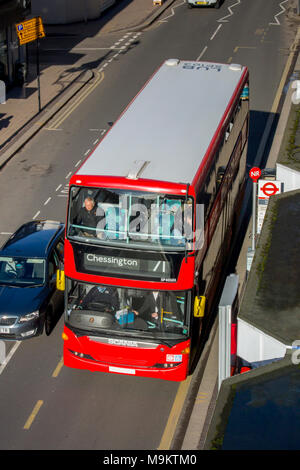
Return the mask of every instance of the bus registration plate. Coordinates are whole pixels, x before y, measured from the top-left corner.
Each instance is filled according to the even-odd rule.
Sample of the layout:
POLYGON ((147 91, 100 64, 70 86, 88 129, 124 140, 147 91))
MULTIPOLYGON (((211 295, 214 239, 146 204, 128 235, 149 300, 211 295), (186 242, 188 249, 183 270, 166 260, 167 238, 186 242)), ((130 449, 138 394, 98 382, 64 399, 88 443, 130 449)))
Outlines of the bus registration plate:
POLYGON ((109 368, 109 372, 121 373, 126 374, 135 375, 135 371, 136 372, 134 369, 122 368, 110 366, 109 368))
POLYGON ((166 357, 166 362, 182 362, 182 355, 175 355, 167 354, 166 357))

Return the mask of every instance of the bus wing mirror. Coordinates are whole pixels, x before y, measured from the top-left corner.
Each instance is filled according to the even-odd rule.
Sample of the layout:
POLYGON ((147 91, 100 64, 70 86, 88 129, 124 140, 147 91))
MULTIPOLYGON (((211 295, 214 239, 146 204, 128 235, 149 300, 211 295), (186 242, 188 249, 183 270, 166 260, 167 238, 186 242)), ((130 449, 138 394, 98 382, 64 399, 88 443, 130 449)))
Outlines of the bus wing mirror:
POLYGON ((194 317, 200 318, 204 317, 205 308, 206 298, 205 296, 197 296, 195 297, 194 306, 194 317))
POLYGON ((57 290, 64 291, 65 289, 65 275, 64 271, 59 269, 58 271, 57 269, 56 284, 57 290))

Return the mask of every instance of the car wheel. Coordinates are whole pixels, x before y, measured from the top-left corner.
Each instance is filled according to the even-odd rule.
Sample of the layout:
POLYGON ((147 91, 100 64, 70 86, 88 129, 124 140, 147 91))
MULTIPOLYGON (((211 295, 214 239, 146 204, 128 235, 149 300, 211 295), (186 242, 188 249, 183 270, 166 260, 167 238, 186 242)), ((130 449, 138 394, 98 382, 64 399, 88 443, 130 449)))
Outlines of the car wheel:
POLYGON ((193 5, 189 3, 188 4, 188 8, 192 9, 193 7, 193 5))
POLYGON ((217 0, 216 4, 215 2, 215 7, 216 9, 220 8, 220 0, 217 0))
POLYGON ((45 319, 44 323, 45 329, 45 333, 48 337, 50 335, 52 327, 52 309, 48 307, 45 313, 45 319))

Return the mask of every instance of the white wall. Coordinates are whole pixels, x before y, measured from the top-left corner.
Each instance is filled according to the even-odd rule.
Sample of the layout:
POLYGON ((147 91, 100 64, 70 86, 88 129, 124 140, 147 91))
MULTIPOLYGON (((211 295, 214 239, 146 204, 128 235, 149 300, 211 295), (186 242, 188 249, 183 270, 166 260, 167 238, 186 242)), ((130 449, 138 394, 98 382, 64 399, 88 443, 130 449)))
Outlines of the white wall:
POLYGON ((287 346, 246 322, 238 317, 237 329, 238 333, 237 338, 237 355, 249 362, 253 362, 267 360, 277 358, 284 357, 286 352, 287 346))
POLYGON ((284 192, 300 189, 300 172, 299 172, 288 167, 284 165, 277 163, 276 166, 276 179, 284 183, 284 192))
POLYGON ((31 11, 34 16, 41 16, 44 24, 66 24, 81 21, 85 21, 98 18, 104 10, 114 4, 117 0, 32 0, 32 7, 31 11))

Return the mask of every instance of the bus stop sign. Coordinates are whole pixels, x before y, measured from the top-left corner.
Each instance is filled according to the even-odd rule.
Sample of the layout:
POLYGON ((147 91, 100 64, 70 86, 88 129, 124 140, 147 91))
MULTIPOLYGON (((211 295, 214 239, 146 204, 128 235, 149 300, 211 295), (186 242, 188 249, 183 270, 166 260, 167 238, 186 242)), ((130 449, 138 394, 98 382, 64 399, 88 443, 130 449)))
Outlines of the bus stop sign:
POLYGON ((258 167, 254 167, 250 170, 249 175, 251 179, 252 179, 255 184, 260 177, 261 175, 261 171, 258 167))
POLYGON ((276 195, 277 193, 281 193, 281 182, 277 181, 270 181, 262 180, 259 182, 258 193, 258 197, 264 199, 268 198, 273 195, 276 195))

